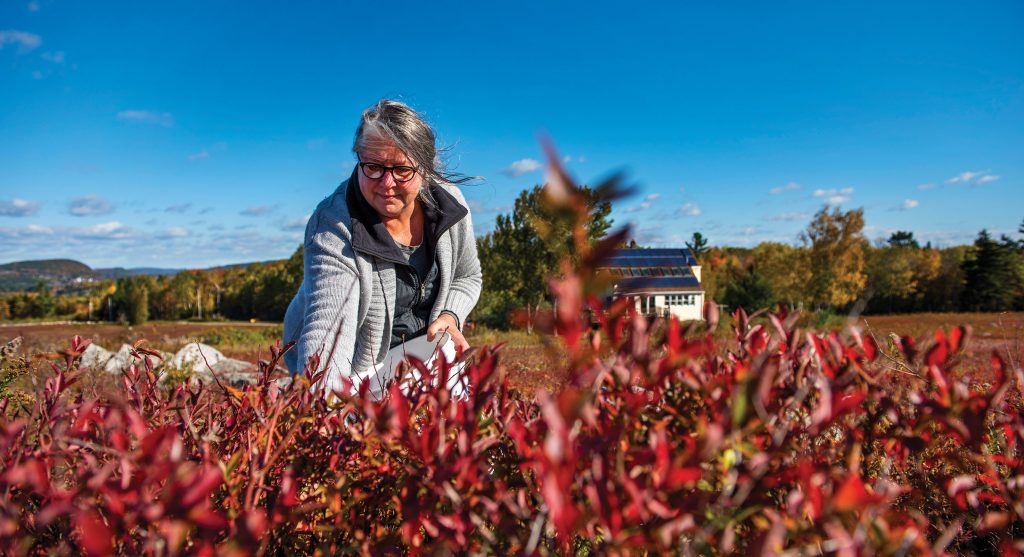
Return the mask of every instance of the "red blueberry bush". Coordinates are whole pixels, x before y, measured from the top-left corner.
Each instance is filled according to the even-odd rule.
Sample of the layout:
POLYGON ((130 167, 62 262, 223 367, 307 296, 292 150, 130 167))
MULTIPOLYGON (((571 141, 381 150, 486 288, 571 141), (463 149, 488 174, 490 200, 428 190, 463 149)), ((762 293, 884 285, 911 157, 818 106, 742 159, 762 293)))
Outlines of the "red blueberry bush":
MULTIPOLYGON (((76 388, 76 360, 88 344, 76 338, 26 407, 0 401, 0 546, 5 554, 173 555, 332 554, 480 554, 520 555, 657 554, 867 554, 1020 553, 1024 548, 1024 423, 1021 413, 1022 372, 994 353, 990 370, 957 370, 969 331, 956 327, 918 349, 908 337, 886 348, 854 331, 821 333, 799 329, 796 314, 781 311, 751 319, 741 310, 734 315, 734 338, 718 343, 711 334, 718 320, 712 305, 707 324, 652 323, 634 313, 626 300, 601 308, 599 263, 623 237, 621 233, 592 248, 582 242, 550 289, 557 303, 545 322, 567 357, 564 388, 555 394, 510 392, 500 364, 501 347, 483 347, 466 369, 472 389, 466 399, 454 399, 427 380, 408 393, 393 386, 385 402, 372 402, 365 389, 328 402, 310 389, 320 378, 317 358, 287 387, 271 379, 282 349, 276 346, 254 385, 243 388, 194 381, 172 388, 160 387, 146 357, 123 372, 117 392, 89 398, 76 388)), ((567 179, 560 173, 563 215, 582 227, 586 217, 567 179)))

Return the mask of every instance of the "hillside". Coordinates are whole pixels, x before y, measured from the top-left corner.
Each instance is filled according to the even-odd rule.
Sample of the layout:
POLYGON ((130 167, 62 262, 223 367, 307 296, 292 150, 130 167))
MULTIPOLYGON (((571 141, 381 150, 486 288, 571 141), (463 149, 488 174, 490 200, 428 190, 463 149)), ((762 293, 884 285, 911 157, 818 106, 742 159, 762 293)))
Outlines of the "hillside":
POLYGON ((20 261, 0 265, 0 292, 22 291, 34 288, 37 282, 41 280, 46 282, 49 286, 61 288, 76 283, 90 282, 99 278, 89 266, 78 261, 67 259, 50 259, 46 260, 20 261))
MULTIPOLYGON (((178 274, 182 269, 144 267, 130 268, 119 267, 94 269, 79 261, 68 259, 49 259, 12 262, 0 265, 0 292, 14 292, 32 290, 40 280, 45 281, 49 287, 61 291, 78 287, 97 281, 143 275, 154 276, 165 276, 178 274)), ((263 261, 233 264, 214 267, 204 270, 211 271, 225 270, 274 263, 280 260, 263 261)))
POLYGON ((65 275, 84 274, 91 273, 92 269, 87 265, 78 261, 69 259, 49 259, 45 260, 40 260, 22 261, 3 264, 0 264, 0 274, 7 275, 7 274, 24 275, 32 274, 43 275, 65 275))

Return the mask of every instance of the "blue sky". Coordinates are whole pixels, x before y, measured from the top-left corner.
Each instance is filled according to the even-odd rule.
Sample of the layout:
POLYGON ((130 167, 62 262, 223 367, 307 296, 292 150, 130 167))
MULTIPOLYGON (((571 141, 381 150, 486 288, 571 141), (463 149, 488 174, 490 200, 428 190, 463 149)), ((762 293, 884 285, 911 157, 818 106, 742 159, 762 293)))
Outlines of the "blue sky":
POLYGON ((584 184, 623 169, 641 193, 615 205, 615 223, 633 222, 639 242, 673 247, 700 230, 715 245, 750 245, 769 240, 795 243, 813 214, 826 203, 865 210, 868 236, 874 240, 900 228, 940 245, 971 242, 981 228, 1014 235, 1024 216, 1024 5, 1020 2, 700 2, 391 3, 271 2, 75 2, 67 0, 7 0, 0 10, 0 262, 69 256, 93 266, 197 267, 286 257, 298 246, 307 214, 352 170, 351 138, 361 110, 382 96, 401 99, 425 113, 452 150, 451 162, 461 172, 485 177, 482 184, 464 187, 479 234, 489 230, 521 190, 543 181, 538 133, 548 134, 584 184))

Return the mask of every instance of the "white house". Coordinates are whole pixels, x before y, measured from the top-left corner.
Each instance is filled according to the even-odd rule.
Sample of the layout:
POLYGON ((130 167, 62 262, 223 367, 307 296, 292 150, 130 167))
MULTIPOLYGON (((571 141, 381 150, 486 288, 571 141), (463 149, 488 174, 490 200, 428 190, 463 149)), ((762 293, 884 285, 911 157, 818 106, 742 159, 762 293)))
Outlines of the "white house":
POLYGON ((666 248, 644 249, 632 248, 617 250, 603 266, 602 270, 610 274, 614 281, 613 297, 618 298, 626 296, 635 298, 636 308, 639 313, 663 316, 673 315, 682 320, 702 320, 705 293, 701 285, 701 266, 689 248, 666 248))

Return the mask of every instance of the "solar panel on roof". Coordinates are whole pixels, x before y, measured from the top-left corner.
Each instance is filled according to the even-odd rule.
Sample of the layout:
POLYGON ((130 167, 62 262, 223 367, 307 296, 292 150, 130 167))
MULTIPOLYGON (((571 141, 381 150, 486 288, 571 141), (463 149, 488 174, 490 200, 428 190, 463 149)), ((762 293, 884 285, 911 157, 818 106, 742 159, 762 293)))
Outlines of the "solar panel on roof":
POLYGON ((650 277, 625 277, 621 278, 616 281, 616 287, 620 289, 664 288, 670 288, 701 287, 695 276, 688 276, 650 277))
POLYGON ((605 265, 609 267, 679 267, 697 265, 697 261, 688 249, 628 249, 616 251, 608 260, 605 265))

